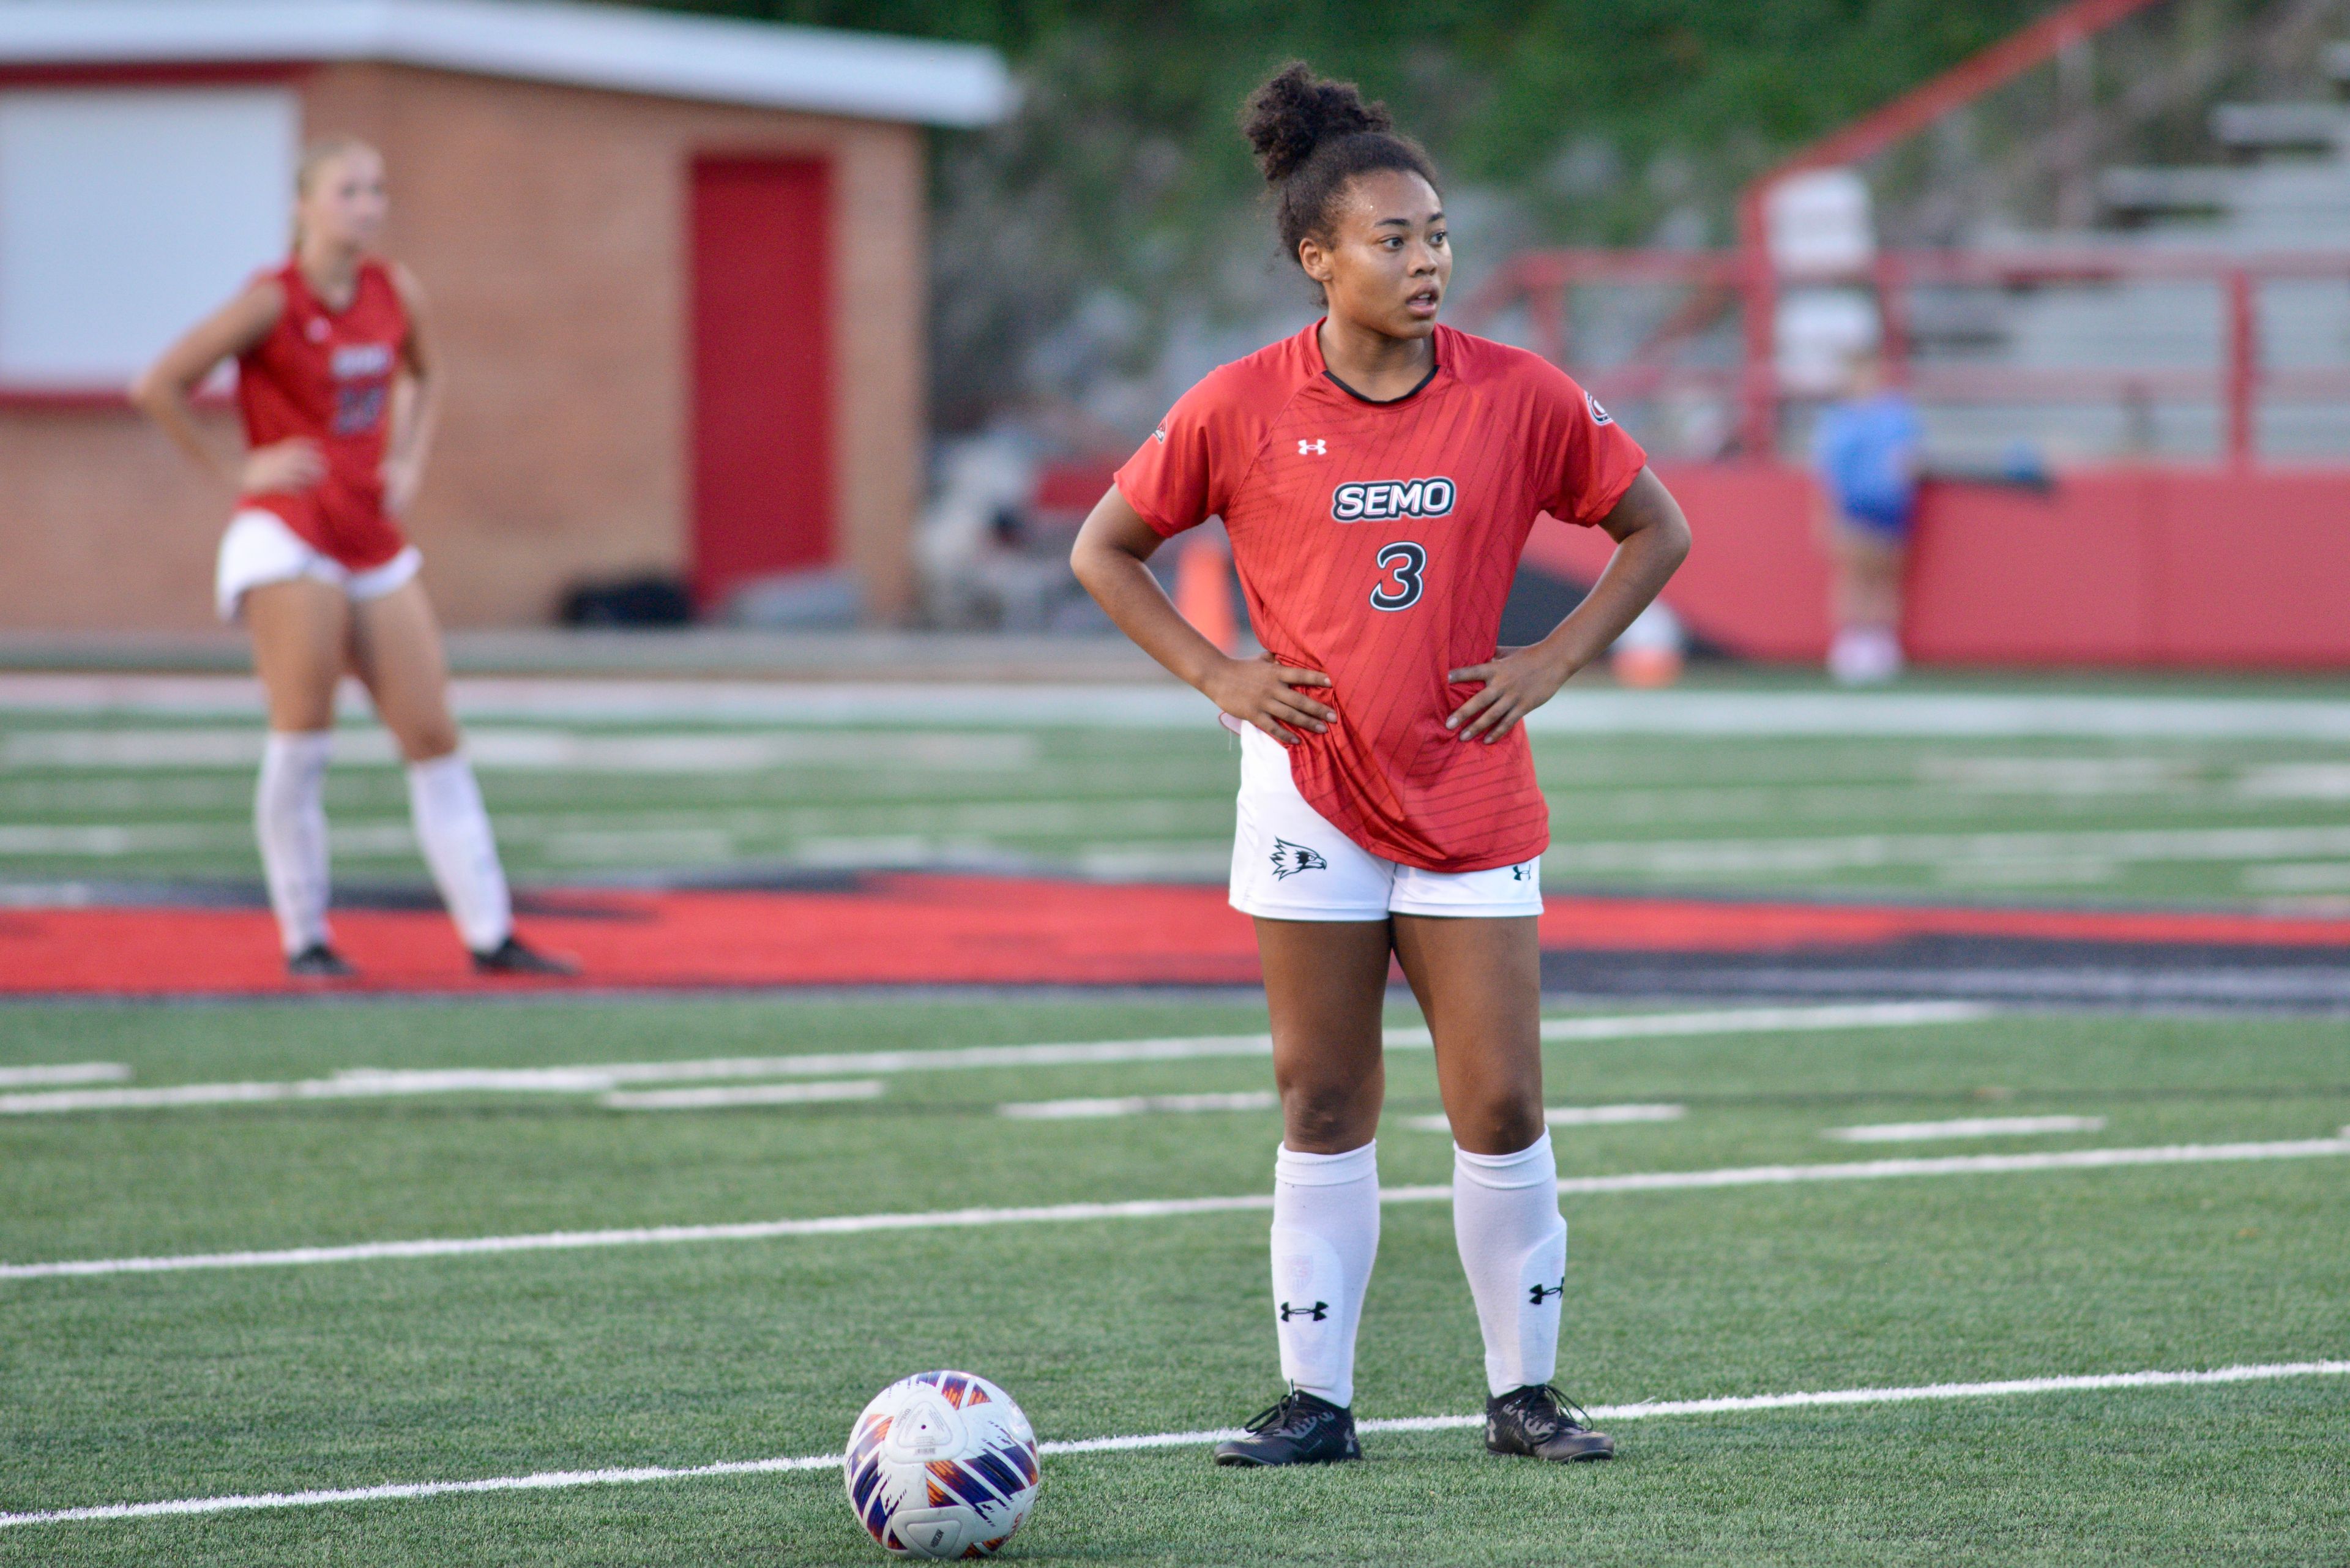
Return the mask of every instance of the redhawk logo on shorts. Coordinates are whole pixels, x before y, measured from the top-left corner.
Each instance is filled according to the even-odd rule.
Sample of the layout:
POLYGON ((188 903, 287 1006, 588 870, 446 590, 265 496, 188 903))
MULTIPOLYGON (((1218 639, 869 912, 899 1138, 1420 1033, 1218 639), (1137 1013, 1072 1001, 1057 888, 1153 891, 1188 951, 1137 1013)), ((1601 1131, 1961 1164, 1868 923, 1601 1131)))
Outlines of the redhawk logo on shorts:
POLYGON ((1407 481, 1357 483, 1339 485, 1333 493, 1332 517, 1341 523, 1445 516, 1452 511, 1458 493, 1453 480, 1439 477, 1407 481))
POLYGON ((1318 852, 1277 837, 1270 859, 1275 879, 1284 879, 1289 876, 1311 869, 1327 869, 1327 861, 1318 852))

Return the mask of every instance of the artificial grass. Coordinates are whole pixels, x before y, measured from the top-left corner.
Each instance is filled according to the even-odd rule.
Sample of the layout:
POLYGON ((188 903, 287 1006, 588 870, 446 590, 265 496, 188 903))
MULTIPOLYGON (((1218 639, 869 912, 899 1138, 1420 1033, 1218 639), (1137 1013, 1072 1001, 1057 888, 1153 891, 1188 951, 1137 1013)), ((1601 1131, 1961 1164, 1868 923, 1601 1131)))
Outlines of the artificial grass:
MULTIPOLYGON (((836 1447, 866 1397, 903 1372, 959 1364, 1003 1382, 1051 1438, 1231 1426, 1278 1391, 1264 1298, 1262 1212, 0 1284, 0 1510, 819 1452, 836 1447)), ((1626 1421, 1614 1465, 1558 1470, 1486 1459, 1471 1431, 1369 1437, 1370 1463, 1312 1475, 1231 1476, 1191 1451, 1057 1457, 1014 1557, 1140 1563, 1311 1562, 2339 1563, 2350 1549, 2350 1379, 1626 1421)), ((1041 1123, 996 1116, 1003 1099, 1262 1086, 1261 1058, 903 1075, 874 1103, 661 1114, 605 1111, 589 1096, 483 1096, 0 1118, 0 1256, 14 1261, 596 1226, 1262 1190, 1278 1126, 1269 1112, 1041 1123)), ((1588 1403, 2310 1359, 2350 1354, 2350 1161, 2322 1159, 1570 1198, 1572 1314, 1561 1381, 1588 1403)), ((1881 1155, 2324 1136, 2350 1120, 2350 1021, 2005 1015, 1965 1025, 1559 1045, 1548 1054, 1551 1103, 1679 1099, 1683 1122, 1559 1130, 1569 1174, 1846 1159, 1881 1155), (2102 1134, 1887 1149, 1826 1143, 1823 1127, 1954 1116, 1984 1106, 2106 1115, 2102 1134)), ((1229 1032, 1262 1027, 1262 1011, 1217 999, 965 1000, 7 1008, 0 1064, 120 1059, 145 1084, 321 1074, 348 1066, 502 1065, 1229 1032)), ((178 1519, 0 1529, 0 1563, 855 1563, 879 1560, 823 1472, 178 1519)), ((1367 1417, 1473 1411, 1481 1396, 1474 1321, 1441 1203, 1391 1205, 1365 1325, 1358 1405, 1367 1417)), ((1429 1055, 1396 1052, 1381 1166, 1389 1185, 1443 1179, 1448 1142, 1400 1120, 1436 1106, 1429 1055)))
MULTIPOLYGON (((1893 896, 1925 898, 2271 903, 2350 899, 2350 865, 2337 837, 2345 785, 2339 742, 2231 738, 1737 736, 1536 733, 1535 763, 1553 813, 1547 888, 1893 896), (2276 844, 2145 837, 2241 828, 2297 829, 2301 840, 2276 844)), ((806 757, 743 767, 484 766, 483 778, 507 865, 524 883, 818 872, 861 867, 982 867, 1118 877, 1221 879, 1228 861, 1237 760, 1232 739, 1204 719, 1196 731, 1054 727, 1008 731, 764 729, 758 733, 813 746, 806 757), (859 761, 858 748, 902 747, 921 742, 920 761, 859 761)), ((220 764, 18 766, 0 780, 0 873, 31 882, 258 881, 250 828, 251 769, 231 748, 220 764)), ((338 763, 327 792, 338 871, 347 885, 423 888, 399 770, 385 763, 338 763)), ((0 719, 30 743, 47 731, 97 732, 131 742, 200 731, 224 743, 256 742, 257 730, 213 721, 5 713, 0 719)), ((743 729, 681 722, 499 726, 525 737, 681 748, 740 742, 743 729)))

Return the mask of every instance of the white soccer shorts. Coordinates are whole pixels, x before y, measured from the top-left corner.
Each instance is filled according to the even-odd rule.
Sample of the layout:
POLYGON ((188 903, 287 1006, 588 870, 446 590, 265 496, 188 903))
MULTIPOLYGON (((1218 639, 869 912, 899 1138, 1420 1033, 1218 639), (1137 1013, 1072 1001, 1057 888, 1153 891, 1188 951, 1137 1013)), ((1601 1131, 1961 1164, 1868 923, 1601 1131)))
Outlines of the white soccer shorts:
POLYGON ((307 577, 338 587, 353 600, 371 599, 390 594, 415 577, 421 565, 421 553, 411 545, 381 566, 356 572, 329 557, 301 538, 276 514, 258 507, 236 512, 222 539, 216 563, 215 604, 221 620, 234 624, 240 618, 244 596, 253 588, 272 583, 307 577))
POLYGON ((1349 839, 1310 805, 1295 786, 1286 749, 1253 726, 1242 728, 1242 773, 1229 902, 1243 913, 1284 920, 1379 921, 1395 913, 1440 917, 1498 918, 1538 916, 1542 910, 1539 857, 1516 865, 1463 873, 1434 872, 1378 857, 1349 839))

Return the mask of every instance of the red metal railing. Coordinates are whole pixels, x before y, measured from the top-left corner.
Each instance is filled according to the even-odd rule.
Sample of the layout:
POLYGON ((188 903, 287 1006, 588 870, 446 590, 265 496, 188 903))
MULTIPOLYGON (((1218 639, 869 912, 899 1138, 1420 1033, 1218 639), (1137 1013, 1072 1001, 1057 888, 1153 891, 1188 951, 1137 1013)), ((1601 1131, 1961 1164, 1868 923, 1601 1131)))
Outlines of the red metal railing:
MULTIPOLYGON (((2350 286, 2350 253, 2288 254, 2249 256, 2118 248, 2081 248, 2018 254, 1950 251, 1884 253, 1866 272, 1839 281, 1873 287, 1884 319, 1883 348, 1890 377, 1927 401, 2031 403, 2214 400, 2223 408, 2223 448, 2230 462, 2248 463, 2257 457, 2256 417, 2263 395, 2307 400, 2350 400, 2350 368, 2280 369, 2264 364, 2257 311, 2261 286, 2282 280, 2339 280, 2350 286), (1911 295, 1918 287, 2044 287, 2126 282, 2210 283, 2216 287, 2222 314, 2220 363, 2212 367, 2049 368, 1919 363, 1913 355, 1911 295)), ((1770 331, 1745 322, 1737 367, 1679 365, 1669 357, 1678 342, 1734 309, 1751 317, 1757 307, 1750 257, 1742 253, 1565 249, 1520 254, 1471 294, 1455 317, 1473 331, 1513 309, 1523 310, 1535 349, 1605 394, 1637 400, 1669 389, 1693 389, 1738 398, 1742 405, 1742 439, 1750 453, 1773 451, 1782 401, 1770 331), (1684 286, 1690 297, 1631 359, 1609 366, 1575 364, 1568 296, 1576 287, 1684 286)), ((1775 309, 1779 282, 1773 277, 1762 296, 1765 311, 1775 309)))
MULTIPOLYGON (((1749 366, 1767 366, 1773 360, 1776 279, 1767 250, 1764 215, 1772 189, 1792 176, 1809 171, 1859 164, 2152 5, 2155 0, 2067 0, 2046 15, 1870 112, 1794 153, 1750 182, 1741 196, 1738 211, 1738 283, 1747 303, 1744 317, 1745 353, 1749 366)), ((1775 443, 1777 406, 1768 377, 1752 376, 1742 389, 1741 431, 1748 451, 1768 452, 1775 443)))

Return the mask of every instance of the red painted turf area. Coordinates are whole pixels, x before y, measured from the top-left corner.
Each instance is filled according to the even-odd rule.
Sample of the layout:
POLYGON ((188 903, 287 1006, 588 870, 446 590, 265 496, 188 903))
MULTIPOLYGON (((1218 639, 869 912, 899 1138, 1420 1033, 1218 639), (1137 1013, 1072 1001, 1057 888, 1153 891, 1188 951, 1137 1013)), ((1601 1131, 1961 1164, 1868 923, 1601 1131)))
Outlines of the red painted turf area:
MULTIPOLYGON (((0 993, 245 994, 317 991, 454 992, 566 986, 670 988, 915 983, 1252 983, 1259 978, 1252 929, 1216 887, 1116 886, 997 877, 884 874, 834 891, 601 891, 546 897, 522 924, 530 939, 583 961, 578 981, 480 981, 472 975, 445 919, 427 911, 349 910, 336 915, 337 940, 363 975, 326 987, 284 976, 269 917, 260 910, 151 908, 16 910, 0 914, 0 993)), ((1544 949, 1637 952, 1748 952, 1865 947, 1929 935, 2163 944, 2350 945, 2350 920, 2230 914, 2012 910, 1708 901, 1658 898, 1552 897, 1541 925, 1544 949)))

